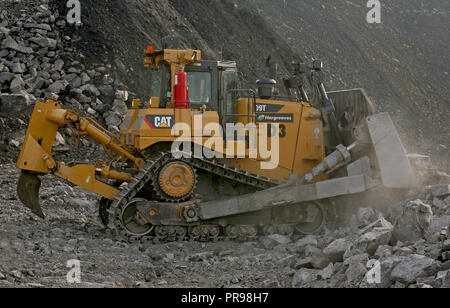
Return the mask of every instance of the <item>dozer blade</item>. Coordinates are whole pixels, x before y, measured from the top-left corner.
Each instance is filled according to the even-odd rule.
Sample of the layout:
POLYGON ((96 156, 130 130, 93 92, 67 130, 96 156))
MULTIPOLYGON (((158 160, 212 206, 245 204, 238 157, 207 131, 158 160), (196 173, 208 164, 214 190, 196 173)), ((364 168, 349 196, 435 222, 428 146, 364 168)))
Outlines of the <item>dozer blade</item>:
POLYGON ((35 214, 41 218, 46 218, 39 204, 39 191, 41 182, 37 175, 28 172, 22 171, 19 178, 17 190, 19 198, 25 206, 29 208, 35 214))

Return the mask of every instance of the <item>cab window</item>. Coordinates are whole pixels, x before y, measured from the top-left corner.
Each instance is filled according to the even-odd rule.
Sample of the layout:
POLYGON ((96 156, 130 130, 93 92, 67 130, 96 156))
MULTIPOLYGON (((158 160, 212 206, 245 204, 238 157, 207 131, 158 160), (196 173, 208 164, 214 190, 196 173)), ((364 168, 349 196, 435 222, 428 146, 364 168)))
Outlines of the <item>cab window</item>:
POLYGON ((208 105, 211 101, 211 72, 187 72, 187 78, 189 94, 189 97, 191 104, 204 104, 208 105))
MULTIPOLYGON (((224 71, 222 75, 223 80, 222 87, 223 85, 222 93, 226 108, 225 111, 228 115, 235 114, 237 113, 236 106, 237 108, 236 104, 233 103, 236 95, 236 93, 228 93, 228 90, 235 89, 237 89, 238 85, 238 81, 236 72, 234 71, 224 71)), ((233 121, 234 117, 230 117, 226 120, 233 121)))
POLYGON ((161 73, 158 71, 160 70, 154 70, 149 74, 151 74, 150 79, 150 96, 153 97, 159 97, 161 92, 161 73))

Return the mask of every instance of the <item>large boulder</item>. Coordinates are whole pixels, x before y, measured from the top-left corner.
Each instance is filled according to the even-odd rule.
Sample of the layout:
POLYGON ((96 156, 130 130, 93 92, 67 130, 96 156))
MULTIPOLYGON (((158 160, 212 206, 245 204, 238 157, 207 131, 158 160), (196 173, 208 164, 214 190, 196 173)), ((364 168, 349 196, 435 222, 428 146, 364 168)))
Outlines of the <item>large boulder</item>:
POLYGON ((433 213, 430 205, 424 203, 420 200, 413 200, 415 201, 410 201, 394 216, 394 226, 393 235, 395 239, 404 242, 413 242, 423 238, 426 232, 430 230, 433 222, 433 213))
POLYGON ((361 283, 365 276, 368 270, 367 269, 364 263, 356 262, 351 264, 350 264, 348 268, 345 273, 347 280, 347 285, 351 287, 357 287, 361 283))
POLYGON ((375 228, 375 229, 362 235, 359 239, 357 245, 359 249, 366 252, 371 255, 372 255, 377 251, 378 247, 384 245, 388 245, 391 239, 392 233, 392 229, 386 228, 375 228))
POLYGON ((33 98, 33 97, 27 94, 23 93, 18 93, 20 94, 0 94, 0 111, 4 112, 15 111, 20 111, 25 109, 32 104, 33 98))
POLYGON ((391 275, 391 279, 407 285, 412 284, 420 277, 424 277, 431 276, 437 273, 440 267, 440 263, 432 259, 425 256, 416 254, 411 255, 403 258, 403 259, 393 270, 391 275))

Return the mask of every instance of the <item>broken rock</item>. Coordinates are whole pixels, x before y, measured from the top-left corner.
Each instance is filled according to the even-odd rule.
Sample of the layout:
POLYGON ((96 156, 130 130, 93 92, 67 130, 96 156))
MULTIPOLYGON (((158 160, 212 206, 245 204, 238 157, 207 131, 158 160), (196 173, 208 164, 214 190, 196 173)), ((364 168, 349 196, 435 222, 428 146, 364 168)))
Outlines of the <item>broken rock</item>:
POLYGON ((446 270, 438 273, 436 278, 437 282, 438 283, 440 288, 450 288, 450 270, 446 270))
POLYGON ((10 88, 11 93, 15 93, 16 94, 20 92, 24 89, 25 83, 20 75, 18 75, 11 81, 10 88))
POLYGON ((9 141, 9 145, 13 147, 18 148, 20 146, 20 142, 16 140, 12 139, 9 141))
POLYGON ((448 240, 445 240, 442 246, 442 250, 446 251, 450 250, 450 239, 446 239, 448 240))
POLYGON ((316 237, 312 235, 309 235, 299 239, 294 245, 295 248, 298 253, 302 253, 305 252, 305 248, 308 246, 310 246, 317 247, 318 243, 316 237))
POLYGON ((301 269, 295 273, 292 282, 292 286, 293 288, 297 288, 305 285, 309 283, 313 282, 317 280, 319 275, 320 270, 309 269, 303 268, 301 269))
POLYGON ((54 143, 54 146, 65 145, 65 140, 63 136, 58 132, 57 132, 54 143))
POLYGON ((372 231, 366 233, 361 236, 358 241, 358 249, 362 250, 366 252, 372 256, 377 250, 379 246, 384 245, 388 245, 391 239, 392 230, 387 228, 377 228, 372 231))
POLYGON ((334 267, 332 263, 329 264, 329 265, 318 273, 319 278, 323 280, 330 279, 332 276, 334 272, 334 267))
POLYGON ((348 239, 342 238, 343 239, 338 239, 334 241, 326 247, 323 251, 324 254, 333 262, 342 262, 344 254, 346 251, 352 244, 348 239))
POLYGON ((48 38, 39 36, 40 37, 34 37, 29 39, 29 41, 34 43, 44 48, 55 49, 57 44, 57 41, 53 39, 48 38))
POLYGON ((360 230, 359 234, 362 234, 374 228, 386 228, 392 230, 393 228, 392 224, 383 217, 380 217, 380 218, 360 230))
POLYGON ((354 263, 349 266, 345 273, 347 280, 348 285, 353 287, 354 286, 359 286, 359 285, 364 278, 367 272, 367 270, 364 264, 357 262, 358 263, 354 263))
MULTIPOLYGON (((99 99, 98 98, 93 102, 91 103, 91 107, 95 110, 100 112, 101 111, 103 110, 104 106, 103 102, 99 99)), ((110 121, 108 125, 114 125, 116 124, 111 124, 112 122, 112 120, 108 120, 110 121)), ((115 120, 114 123, 116 123, 115 120)))
POLYGON ((414 254, 404 258, 394 269, 392 272, 391 277, 393 280, 404 284, 411 284, 416 282, 417 278, 421 277, 425 277, 433 275, 439 270, 440 266, 439 262, 425 256, 421 255, 414 254))
POLYGON ((0 84, 6 83, 11 81, 14 76, 14 74, 9 72, 1 72, 0 75, 0 84))
POLYGON ((105 118, 105 123, 106 121, 107 126, 116 126, 116 127, 120 126, 121 122, 122 122, 121 117, 119 114, 115 113, 111 113, 110 115, 105 118))
POLYGON ((343 263, 344 266, 349 266, 356 263, 361 263, 365 264, 369 261, 369 257, 368 254, 364 253, 362 254, 360 254, 352 256, 346 259, 345 260, 343 263))
POLYGON ((129 95, 128 91, 125 91, 117 90, 115 95, 118 100, 124 101, 124 102, 128 100, 129 95))
POLYGON ((115 99, 113 103, 113 106, 111 110, 114 112, 116 112, 122 115, 124 115, 127 113, 128 109, 128 108, 124 101, 123 101, 119 99, 115 99))
POLYGON ((380 279, 379 284, 377 281, 377 286, 383 288, 387 288, 391 285, 392 281, 391 274, 395 267, 401 262, 402 258, 396 257, 385 257, 387 258, 380 259, 380 279))
POLYGON ((357 213, 356 217, 358 222, 362 224, 362 226, 367 225, 377 219, 377 217, 375 211, 371 208, 368 207, 364 208, 360 208, 357 213))
POLYGON ((278 245, 285 245, 291 242, 291 239, 288 237, 283 235, 277 234, 273 234, 262 238, 262 242, 263 246, 267 249, 271 249, 278 245))
POLYGON ((443 215, 439 217, 433 217, 433 221, 432 226, 431 228, 432 232, 440 232, 444 229, 445 229, 449 228, 450 224, 450 215, 443 215))
POLYGON ((424 203, 420 200, 415 200, 407 203, 397 215, 394 225, 393 235, 395 239, 404 242, 412 241, 416 241, 420 239, 424 236, 426 232, 430 230, 433 220, 433 213, 430 205, 424 203))
POLYGON ((426 187, 426 191, 434 197, 439 198, 443 198, 449 195, 450 195, 450 184, 443 184, 439 185, 431 185, 426 187))
POLYGON ((0 94, 0 109, 3 111, 20 111, 24 109, 30 105, 31 103, 31 98, 28 94, 24 94, 22 93, 20 94, 0 94))
POLYGON ((67 85, 67 82, 63 81, 56 81, 48 87, 48 89, 51 93, 58 94, 59 94, 65 90, 67 85))
POLYGON ((310 257, 308 257, 303 259, 297 260, 294 263, 293 261, 292 267, 297 270, 303 268, 312 268, 312 258, 310 257))
POLYGON ((320 255, 315 256, 312 258, 311 259, 311 263, 314 269, 323 269, 328 266, 331 262, 329 257, 327 255, 323 254, 318 254, 320 255))
POLYGON ((33 53, 33 49, 29 47, 21 46, 10 36, 7 36, 3 41, 1 47, 3 49, 9 49, 26 54, 28 54, 33 53))

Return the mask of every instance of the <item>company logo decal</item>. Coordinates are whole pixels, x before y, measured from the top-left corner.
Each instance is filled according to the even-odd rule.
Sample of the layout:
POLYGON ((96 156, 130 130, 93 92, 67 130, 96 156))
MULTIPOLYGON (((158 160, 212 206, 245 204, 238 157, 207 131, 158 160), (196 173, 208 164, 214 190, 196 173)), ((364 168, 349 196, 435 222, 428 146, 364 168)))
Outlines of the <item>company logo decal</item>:
POLYGON ((259 114, 256 119, 257 122, 264 122, 283 123, 292 123, 293 121, 293 114, 269 113, 267 114, 259 114))
POLYGON ((174 123, 174 116, 172 115, 146 115, 145 120, 145 121, 151 129, 170 129, 173 127, 174 123))

